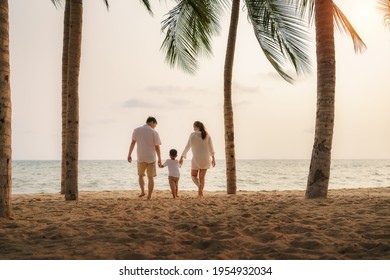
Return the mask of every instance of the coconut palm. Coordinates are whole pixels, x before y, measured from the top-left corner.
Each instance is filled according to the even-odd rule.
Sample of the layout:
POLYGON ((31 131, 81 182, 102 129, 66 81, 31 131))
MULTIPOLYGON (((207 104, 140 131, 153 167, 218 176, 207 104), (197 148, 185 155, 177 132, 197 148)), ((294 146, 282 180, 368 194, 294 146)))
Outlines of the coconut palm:
MULTIPOLYGON (((63 42, 62 65, 62 149, 61 172, 61 194, 65 194, 66 183, 67 166, 66 155, 67 147, 66 149, 67 137, 67 122, 68 100, 68 59, 69 51, 70 13, 70 0, 51 0, 56 7, 62 6, 64 1, 65 1, 64 20, 63 42)), ((103 0, 108 10, 109 5, 107 0, 103 0)))
POLYGON ((8 0, 0 0, 0 36, 1 40, 0 45, 0 217, 5 217, 10 218, 12 214, 12 202, 11 198, 12 188, 12 160, 11 137, 11 100, 10 77, 9 50, 9 11, 8 0))
MULTIPOLYGON (((68 77, 68 61, 69 39, 70 13, 70 0, 66 0, 65 3, 64 20, 63 41, 62 64, 62 98, 61 96, 62 104, 62 149, 61 172, 61 194, 65 194, 66 164, 66 131, 67 109, 67 94, 68 80, 67 75, 68 77)), ((61 5, 64 1, 56 0, 52 0, 53 4, 57 7, 61 5)))
MULTIPOLYGON (((81 51, 79 46, 74 49, 74 43, 81 45, 81 32, 82 10, 76 12, 80 22, 71 30, 71 5, 76 6, 69 0, 65 0, 64 25, 62 67, 62 150, 61 173, 61 194, 65 194, 67 200, 77 199, 78 194, 78 109, 78 96, 73 96, 78 90, 78 80, 79 62, 73 61, 73 69, 70 68, 70 54, 72 50, 73 59, 80 60, 81 53, 74 54, 81 51), (73 31, 80 34, 76 36, 73 33, 75 41, 70 42, 70 37, 73 31), (72 80, 69 76, 70 72, 75 75, 72 80), (71 146, 66 145, 70 140, 71 146), (70 178, 67 184, 68 177, 70 178)), ((148 0, 143 0, 142 2, 150 13, 152 13, 151 7, 148 0)), ((63 4, 63 0, 52 0, 53 4, 57 7, 63 4)), ((103 0, 107 8, 109 8, 109 4, 107 0, 103 0)), ((82 9, 82 2, 79 8, 82 9)))
POLYGON ((64 15, 63 45, 62 62, 62 98, 61 96, 62 104, 62 149, 61 172, 61 194, 65 194, 66 170, 67 172, 66 159, 66 141, 67 133, 66 135, 67 121, 67 106, 68 102, 67 98, 68 88, 68 62, 69 40, 70 14, 70 0, 66 0, 64 15))
POLYGON ((332 0, 299 0, 299 5, 302 12, 307 11, 310 19, 315 18, 316 34, 317 79, 317 109, 314 141, 305 197, 309 199, 312 198, 326 198, 327 196, 329 182, 331 161, 331 154, 333 135, 334 122, 335 102, 336 69, 334 35, 334 24, 340 30, 344 31, 352 37, 356 53, 364 50, 366 46, 341 10, 334 4, 332 0))
POLYGON ((83 0, 69 0, 69 39, 68 50, 67 93, 66 136, 65 154, 66 160, 65 198, 65 200, 78 200, 78 151, 79 129, 79 99, 78 94, 79 76, 81 52, 82 26, 83 4, 83 0))
MULTIPOLYGON (((306 44, 306 33, 302 20, 296 16, 294 5, 288 1, 266 0, 244 0, 248 14, 248 18, 253 27, 255 35, 263 52, 276 71, 288 82, 294 81, 287 73, 286 64, 292 64, 298 74, 300 74, 310 70, 306 44)), ((219 33, 220 27, 219 22, 222 12, 227 6, 228 0, 181 0, 169 13, 167 18, 163 22, 163 28, 167 32, 161 48, 166 52, 166 61, 173 66, 177 65, 189 73, 194 73, 197 68, 197 57, 203 52, 211 55, 211 37, 219 33)), ((227 194, 235 194, 237 189, 236 182, 235 152, 234 139, 233 109, 231 96, 232 92, 232 73, 234 58, 236 37, 240 7, 240 0, 233 0, 232 4, 230 25, 225 59, 224 74, 224 114, 225 136, 225 146, 227 189, 227 194)))
POLYGON ((390 0, 378 0, 379 9, 384 13, 384 22, 386 26, 390 27, 390 0))

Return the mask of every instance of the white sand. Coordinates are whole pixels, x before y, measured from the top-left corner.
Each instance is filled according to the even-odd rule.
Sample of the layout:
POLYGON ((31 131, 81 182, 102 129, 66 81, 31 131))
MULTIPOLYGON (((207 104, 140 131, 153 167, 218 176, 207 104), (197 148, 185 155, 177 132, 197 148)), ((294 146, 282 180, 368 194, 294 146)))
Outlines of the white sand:
POLYGON ((202 200, 196 199, 196 192, 179 192, 180 198, 176 200, 172 199, 169 191, 155 191, 151 202, 139 197, 137 191, 81 192, 78 201, 66 202, 60 194, 13 195, 13 220, 0 218, 0 259, 385 259, 390 260, 390 188, 380 188, 329 190, 328 200, 305 200, 303 191, 263 192, 240 192, 236 195, 227 195, 223 193, 205 192, 206 198, 202 200))

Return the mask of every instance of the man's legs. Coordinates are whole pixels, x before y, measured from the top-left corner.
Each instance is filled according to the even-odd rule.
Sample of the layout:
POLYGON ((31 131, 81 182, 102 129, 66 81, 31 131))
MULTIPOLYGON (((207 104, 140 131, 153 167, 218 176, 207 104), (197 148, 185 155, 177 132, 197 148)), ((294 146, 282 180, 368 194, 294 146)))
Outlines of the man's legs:
POLYGON ((145 196, 145 192, 144 188, 145 184, 144 178, 145 174, 145 171, 147 167, 147 163, 143 162, 138 162, 137 166, 139 179, 139 184, 141 191, 139 197, 141 197, 145 196))
POLYGON ((147 172, 148 180, 148 194, 147 199, 150 200, 152 195, 152 193, 154 189, 154 178, 156 175, 156 162, 152 162, 154 163, 148 163, 146 171, 147 172))
POLYGON ((145 196, 144 186, 145 186, 144 176, 139 176, 139 185, 141 190, 141 194, 138 196, 141 197, 145 196))
POLYGON ((148 177, 148 194, 147 199, 150 200, 151 198, 152 193, 154 189, 154 178, 152 177, 148 177))

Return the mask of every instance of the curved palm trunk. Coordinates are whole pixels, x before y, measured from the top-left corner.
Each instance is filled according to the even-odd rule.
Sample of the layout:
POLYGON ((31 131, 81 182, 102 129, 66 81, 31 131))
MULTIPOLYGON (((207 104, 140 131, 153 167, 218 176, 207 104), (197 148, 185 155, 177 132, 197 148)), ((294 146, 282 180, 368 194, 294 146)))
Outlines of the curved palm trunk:
POLYGON ((228 38, 224 69, 224 115, 225 137, 225 149, 226 165, 227 187, 227 194, 235 194, 237 189, 236 182, 236 164, 235 155, 234 132, 233 112, 232 101, 232 76, 234 59, 236 39, 238 25, 239 15, 240 0, 233 0, 228 38))
POLYGON ((62 149, 61 172, 61 194, 65 194, 66 170, 66 135, 67 125, 67 100, 68 78, 68 61, 69 41, 70 19, 70 0, 66 0, 65 10, 64 15, 64 26, 63 43, 62 66, 62 149))
POLYGON ((330 173, 332 143, 334 123, 336 70, 335 65, 334 29, 333 20, 333 0, 315 0, 316 45, 317 65, 317 107, 315 131, 315 136, 309 173, 305 197, 309 199, 312 198, 326 198, 327 196, 330 173))
POLYGON ((0 217, 12 217, 12 201, 11 197, 12 191, 12 160, 11 137, 11 100, 10 77, 9 52, 9 15, 8 0, 0 0, 0 217))
POLYGON ((78 95, 79 75, 81 51, 82 23, 82 0, 71 0, 70 5, 70 15, 69 62, 68 82, 67 113, 67 133, 66 137, 67 141, 66 148, 66 166, 67 164, 65 199, 68 200, 78 200, 78 151, 79 129, 79 100, 78 95))

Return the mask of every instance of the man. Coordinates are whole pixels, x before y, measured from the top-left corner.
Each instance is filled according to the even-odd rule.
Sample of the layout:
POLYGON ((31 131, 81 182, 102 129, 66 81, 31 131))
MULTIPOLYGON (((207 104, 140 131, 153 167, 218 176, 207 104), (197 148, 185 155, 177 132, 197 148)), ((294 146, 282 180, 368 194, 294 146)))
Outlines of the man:
POLYGON ((141 193, 139 197, 145 196, 145 192, 144 188, 145 184, 144 177, 146 172, 148 179, 148 194, 147 199, 150 200, 154 187, 154 178, 156 175, 156 153, 158 158, 158 166, 161 166, 161 158, 160 149, 161 141, 158 132, 154 129, 157 125, 157 120, 153 117, 148 117, 146 124, 142 126, 135 129, 132 136, 132 141, 130 145, 128 156, 128 162, 131 163, 132 162, 132 158, 131 154, 137 142, 137 152, 138 162, 137 166, 139 179, 139 184, 141 189, 141 193))

